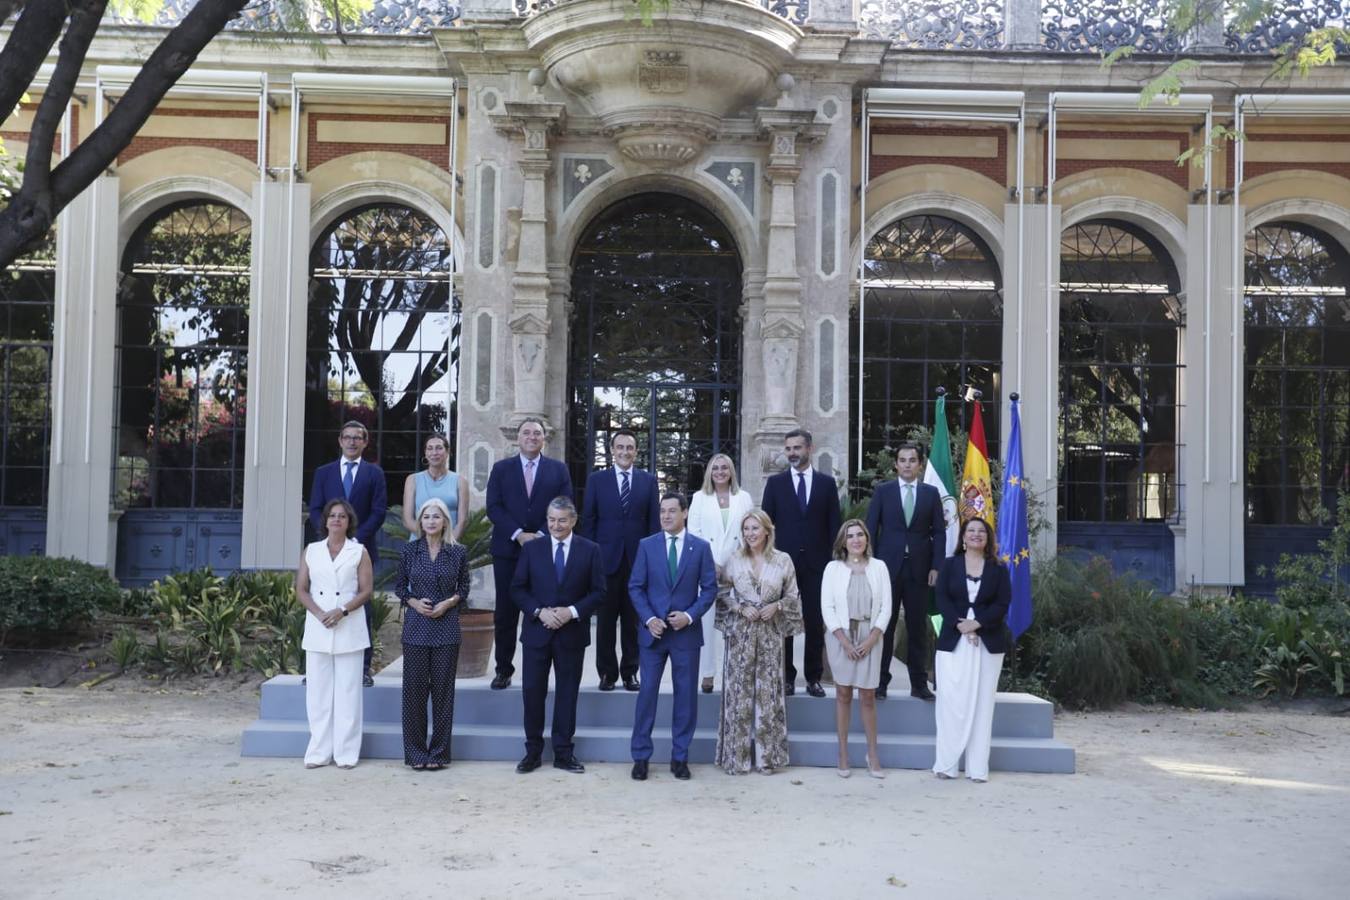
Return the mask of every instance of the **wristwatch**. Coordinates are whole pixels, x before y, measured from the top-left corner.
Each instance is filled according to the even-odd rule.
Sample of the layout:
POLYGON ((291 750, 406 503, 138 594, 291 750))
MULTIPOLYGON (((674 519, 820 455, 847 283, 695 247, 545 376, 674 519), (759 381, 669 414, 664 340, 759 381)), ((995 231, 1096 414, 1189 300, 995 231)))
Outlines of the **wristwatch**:
POLYGON ((344 617, 347 617, 349 614, 349 612, 345 605, 339 607, 344 617))

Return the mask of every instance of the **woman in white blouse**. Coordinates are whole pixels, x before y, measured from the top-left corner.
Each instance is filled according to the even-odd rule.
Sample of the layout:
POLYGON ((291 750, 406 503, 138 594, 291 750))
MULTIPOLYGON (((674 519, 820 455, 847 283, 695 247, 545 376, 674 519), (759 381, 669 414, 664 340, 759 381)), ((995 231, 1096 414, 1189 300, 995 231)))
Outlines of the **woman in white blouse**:
POLYGON ((297 598, 307 610, 302 646, 306 653, 306 705, 311 737, 305 755, 306 768, 317 768, 335 761, 341 769, 356 766, 362 742, 362 677, 364 649, 371 643, 365 623, 366 605, 373 593, 373 570, 370 555, 354 537, 357 527, 357 516, 348 502, 338 497, 325 504, 322 515, 328 537, 307 545, 300 561, 295 584, 297 598))
POLYGON ((890 617, 892 605, 890 576, 886 564, 873 556, 869 534, 862 520, 850 519, 842 524, 834 545, 834 559, 824 570, 821 593, 821 612, 827 634, 826 651, 836 689, 836 721, 839 746, 838 775, 848 777, 851 773, 848 751, 848 738, 853 688, 857 689, 860 697, 862 722, 866 736, 868 773, 875 778, 886 777, 878 756, 876 698, 884 652, 882 638, 890 617))
MULTIPOLYGON (((689 532, 709 542, 712 550, 719 583, 719 596, 729 588, 723 581, 723 570, 730 557, 741 545, 741 522, 754 505, 748 492, 739 488, 734 463, 728 455, 719 453, 713 456, 706 466, 702 487, 691 499, 687 524, 689 532)), ((703 693, 712 693, 715 674, 720 670, 723 651, 723 635, 714 628, 714 615, 718 604, 714 603, 703 617, 704 648, 700 656, 700 671, 703 693)))

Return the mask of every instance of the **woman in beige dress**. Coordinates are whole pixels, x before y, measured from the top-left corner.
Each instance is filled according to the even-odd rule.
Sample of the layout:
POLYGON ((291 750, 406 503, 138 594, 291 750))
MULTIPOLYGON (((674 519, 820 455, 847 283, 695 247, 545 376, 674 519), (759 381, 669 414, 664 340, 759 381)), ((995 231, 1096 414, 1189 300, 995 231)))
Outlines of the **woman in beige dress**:
POLYGON ((826 640, 826 650, 836 689, 836 721, 839 746, 838 774, 843 778, 851 775, 848 747, 852 694, 856 687, 861 700, 861 717, 867 741, 867 760, 869 776, 884 778, 877 747, 876 689, 880 681, 883 651, 881 638, 889 621, 892 602, 890 577, 885 563, 872 556, 869 533, 861 519, 850 519, 841 526, 834 547, 835 560, 829 563, 823 575, 821 594, 822 615, 826 631, 834 637, 826 640))
POLYGON ((722 705, 715 762, 730 774, 744 774, 756 768, 767 775, 789 764, 785 700, 783 639, 804 631, 801 603, 793 564, 789 555, 773 547, 774 525, 761 509, 752 509, 740 519, 741 547, 729 557, 722 575, 731 588, 718 599, 716 627, 725 635, 722 705))

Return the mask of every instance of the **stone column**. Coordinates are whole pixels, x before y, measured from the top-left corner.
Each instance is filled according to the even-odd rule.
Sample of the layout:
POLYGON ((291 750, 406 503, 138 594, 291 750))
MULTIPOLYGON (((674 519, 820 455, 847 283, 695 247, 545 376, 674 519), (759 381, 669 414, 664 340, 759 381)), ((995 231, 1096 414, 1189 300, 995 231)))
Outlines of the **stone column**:
POLYGON ((1177 567, 1178 587, 1243 585, 1245 578, 1244 536, 1243 383, 1242 305, 1234 303, 1235 253, 1241 252, 1242 240, 1232 241, 1233 215, 1242 221, 1246 210, 1215 205, 1209 225, 1209 270, 1206 278, 1206 206, 1190 205, 1187 220, 1186 327, 1184 337, 1184 407, 1181 418, 1183 539, 1177 567), (1232 378, 1235 364, 1239 377, 1232 378))
POLYGON ((815 111, 776 108, 757 111, 757 125, 770 136, 770 154, 766 174, 771 186, 768 245, 763 290, 764 303, 761 329, 764 394, 762 414, 754 438, 762 465, 770 467, 784 432, 798 426, 797 403, 798 361, 804 322, 796 249, 797 235, 796 185, 801 169, 799 144, 818 139, 826 126, 814 125, 815 111))
MULTIPOLYGON (((1017 204, 1006 204, 1004 212, 1003 269, 1003 397, 1019 392, 1021 400, 1023 461, 1026 476, 1048 519, 1048 528, 1039 536, 1037 553, 1053 554, 1056 544, 1056 510, 1058 451, 1057 422, 1058 404, 1058 367, 1060 207, 1025 204, 1020 237, 1017 204)), ((997 412, 1001 419, 1001 435, 1009 435, 1008 405, 997 412)))
POLYGON ((100 177, 62 212, 58 220, 57 290, 52 373, 52 424, 46 553, 50 557, 72 557, 111 569, 115 562, 115 531, 111 517, 111 479, 114 456, 114 381, 118 247, 119 180, 114 176, 100 177))
POLYGON ((809 26, 818 32, 823 31, 856 33, 859 7, 859 0, 812 0, 808 21, 809 26))
POLYGON ((267 182, 254 185, 253 229, 247 407, 241 559, 242 568, 290 569, 293 565, 303 541, 304 495, 303 472, 305 345, 307 321, 310 185, 267 182))
POLYGON ((547 135, 562 125, 565 113, 563 104, 507 102, 503 113, 493 119, 496 130, 521 137, 517 157, 523 176, 518 259, 512 280, 512 311, 508 323, 511 333, 512 367, 514 379, 514 406, 508 422, 502 424, 502 432, 509 442, 514 439, 519 422, 528 416, 545 418, 548 357, 548 338, 552 324, 549 315, 550 282, 547 261, 547 236, 546 177, 551 167, 547 135))

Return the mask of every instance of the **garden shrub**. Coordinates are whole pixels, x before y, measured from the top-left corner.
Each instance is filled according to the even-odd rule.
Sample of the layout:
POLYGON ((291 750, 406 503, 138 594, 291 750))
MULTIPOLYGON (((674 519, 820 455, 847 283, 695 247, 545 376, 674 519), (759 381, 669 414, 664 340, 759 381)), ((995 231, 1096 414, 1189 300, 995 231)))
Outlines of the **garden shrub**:
POLYGON ((42 642, 69 636, 71 631, 89 623, 98 610, 116 605, 120 600, 121 591, 114 579, 103 569, 80 561, 32 556, 0 556, 0 646, 7 645, 11 639, 42 642))

